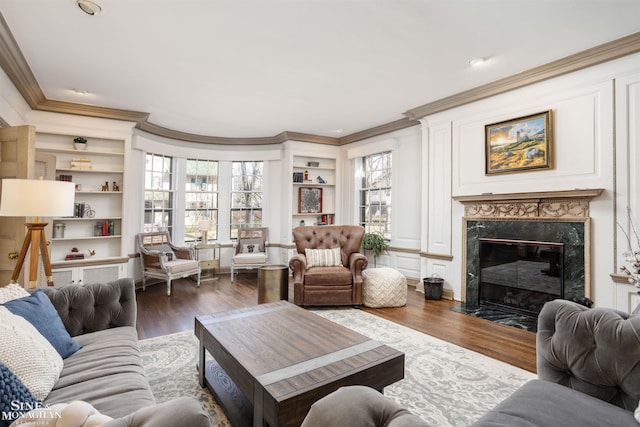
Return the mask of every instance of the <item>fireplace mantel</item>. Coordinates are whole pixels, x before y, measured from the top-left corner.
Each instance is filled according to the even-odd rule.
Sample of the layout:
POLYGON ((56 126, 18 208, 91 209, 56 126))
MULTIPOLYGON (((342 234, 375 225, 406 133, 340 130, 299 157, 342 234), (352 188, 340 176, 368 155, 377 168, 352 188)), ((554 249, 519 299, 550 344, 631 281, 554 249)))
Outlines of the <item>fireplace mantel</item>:
POLYGON ((454 196, 453 199, 465 205, 465 217, 472 218, 589 218, 589 201, 603 193, 604 189, 576 189, 569 190, 538 192, 508 193, 500 194, 486 193, 478 195, 462 196, 454 196))

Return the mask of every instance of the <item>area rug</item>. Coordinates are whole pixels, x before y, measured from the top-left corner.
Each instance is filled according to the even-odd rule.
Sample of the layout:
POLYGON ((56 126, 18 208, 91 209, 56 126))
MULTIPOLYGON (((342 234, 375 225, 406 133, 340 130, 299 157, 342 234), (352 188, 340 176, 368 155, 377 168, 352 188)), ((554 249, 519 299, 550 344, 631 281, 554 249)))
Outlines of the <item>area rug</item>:
MULTIPOLYGON (((528 380, 535 378, 534 374, 410 329, 357 309, 312 310, 317 314, 388 345, 405 353, 405 379, 384 389, 385 395, 398 402, 433 426, 468 426, 499 402, 510 395, 528 380)), ((214 426, 230 426, 229 422, 209 392, 199 386, 197 379, 197 340, 192 331, 188 331, 140 341, 143 362, 154 394, 158 402, 163 402, 179 396, 192 396, 198 399, 209 414, 214 426)))

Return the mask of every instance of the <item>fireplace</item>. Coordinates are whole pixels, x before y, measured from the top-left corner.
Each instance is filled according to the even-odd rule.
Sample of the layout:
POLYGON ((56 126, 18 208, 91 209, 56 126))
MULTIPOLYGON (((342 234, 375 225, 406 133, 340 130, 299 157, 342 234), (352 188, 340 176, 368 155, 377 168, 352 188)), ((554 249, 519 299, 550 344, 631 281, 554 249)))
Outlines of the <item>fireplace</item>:
POLYGON ((464 205, 463 232, 463 283, 462 290, 463 312, 476 313, 479 307, 490 306, 497 307, 501 312, 507 310, 531 319, 527 319, 528 329, 534 330, 538 313, 545 302, 559 298, 579 301, 590 297, 590 230, 589 201, 602 193, 603 189, 589 189, 534 193, 492 194, 453 197, 464 205))
POLYGON ((478 299, 480 304, 493 305, 500 309, 531 315, 537 315, 540 311, 545 302, 564 297, 564 243, 482 238, 479 241, 478 261, 479 265, 479 278, 478 299))

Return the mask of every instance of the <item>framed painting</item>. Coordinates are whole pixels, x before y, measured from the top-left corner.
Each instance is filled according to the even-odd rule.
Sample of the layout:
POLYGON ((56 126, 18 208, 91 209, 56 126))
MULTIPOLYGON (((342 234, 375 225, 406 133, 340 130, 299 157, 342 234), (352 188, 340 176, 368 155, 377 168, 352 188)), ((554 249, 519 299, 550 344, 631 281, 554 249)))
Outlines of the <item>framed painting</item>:
POLYGON ((485 126, 485 175, 520 172, 552 168, 552 111, 547 111, 485 126))
POLYGON ((299 187, 298 204, 298 213, 318 213, 322 212, 322 188, 310 187, 299 187))

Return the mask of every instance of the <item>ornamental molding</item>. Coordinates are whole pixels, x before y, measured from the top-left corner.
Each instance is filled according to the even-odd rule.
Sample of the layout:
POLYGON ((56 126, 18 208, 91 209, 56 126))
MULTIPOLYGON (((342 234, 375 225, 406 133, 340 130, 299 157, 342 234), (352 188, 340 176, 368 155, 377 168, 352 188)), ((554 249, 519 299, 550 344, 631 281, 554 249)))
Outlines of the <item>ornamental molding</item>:
POLYGON ((464 214, 466 218, 496 218, 529 219, 533 218, 548 219, 589 218, 589 201, 603 193, 604 189, 580 189, 578 190, 559 191, 498 194, 488 193, 471 196, 454 196, 453 198, 464 205, 464 214))

